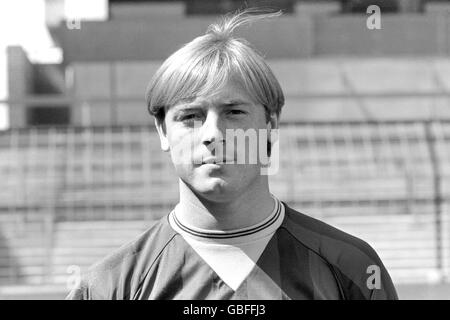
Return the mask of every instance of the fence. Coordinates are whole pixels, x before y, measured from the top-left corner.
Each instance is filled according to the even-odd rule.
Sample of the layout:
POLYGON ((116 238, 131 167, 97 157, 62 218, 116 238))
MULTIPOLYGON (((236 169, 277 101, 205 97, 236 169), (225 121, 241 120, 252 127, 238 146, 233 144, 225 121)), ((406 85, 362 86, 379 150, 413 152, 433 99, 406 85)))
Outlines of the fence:
MULTIPOLYGON (((177 179, 167 153, 160 152, 157 134, 152 127, 143 126, 30 128, 6 131, 0 134, 0 284, 25 282, 30 283, 61 282, 65 280, 67 267, 74 264, 85 267, 146 228, 150 222, 168 213, 178 200, 177 179)), ((280 131, 280 169, 278 174, 270 177, 271 191, 296 209, 323 220, 366 240, 377 250, 396 282, 441 281, 450 275, 450 121, 411 122, 332 122, 283 124, 280 131)))

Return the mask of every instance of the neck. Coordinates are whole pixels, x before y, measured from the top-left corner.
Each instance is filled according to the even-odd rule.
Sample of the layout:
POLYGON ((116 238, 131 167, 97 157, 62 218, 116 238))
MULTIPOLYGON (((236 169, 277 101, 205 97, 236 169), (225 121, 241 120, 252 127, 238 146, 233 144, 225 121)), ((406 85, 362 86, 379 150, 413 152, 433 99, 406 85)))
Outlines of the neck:
POLYGON ((193 191, 180 179, 180 201, 177 207, 177 217, 181 222, 194 227, 209 230, 230 230, 248 227, 256 224, 262 221, 270 215, 274 208, 275 204, 269 191, 267 179, 262 181, 257 185, 242 192, 228 201, 214 201, 197 194, 193 191))

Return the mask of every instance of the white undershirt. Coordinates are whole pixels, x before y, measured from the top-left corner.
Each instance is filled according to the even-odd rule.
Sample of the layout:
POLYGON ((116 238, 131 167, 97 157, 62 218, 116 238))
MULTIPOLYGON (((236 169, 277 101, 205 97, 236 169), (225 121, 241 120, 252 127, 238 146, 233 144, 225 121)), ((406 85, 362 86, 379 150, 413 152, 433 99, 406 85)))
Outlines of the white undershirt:
POLYGON ((172 228, 182 236, 186 241, 229 287, 236 291, 252 270, 271 238, 282 222, 284 218, 285 210, 283 204, 276 198, 272 196, 275 204, 274 209, 268 217, 256 225, 240 229, 223 231, 214 230, 214 231, 196 228, 179 220, 176 214, 178 205, 175 208, 169 215, 169 222, 172 228))

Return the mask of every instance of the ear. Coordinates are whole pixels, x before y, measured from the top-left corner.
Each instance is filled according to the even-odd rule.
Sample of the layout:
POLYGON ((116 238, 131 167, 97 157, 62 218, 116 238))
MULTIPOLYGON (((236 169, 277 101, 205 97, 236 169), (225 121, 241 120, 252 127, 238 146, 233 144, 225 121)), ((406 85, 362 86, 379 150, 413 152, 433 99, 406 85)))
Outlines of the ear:
POLYGON ((267 127, 269 133, 272 129, 278 129, 279 123, 279 118, 276 113, 272 113, 271 112, 269 121, 267 123, 267 127))
POLYGON ((159 120, 155 118, 155 126, 157 130, 160 140, 161 149, 165 152, 169 151, 170 150, 169 141, 168 141, 166 128, 164 120, 159 120))

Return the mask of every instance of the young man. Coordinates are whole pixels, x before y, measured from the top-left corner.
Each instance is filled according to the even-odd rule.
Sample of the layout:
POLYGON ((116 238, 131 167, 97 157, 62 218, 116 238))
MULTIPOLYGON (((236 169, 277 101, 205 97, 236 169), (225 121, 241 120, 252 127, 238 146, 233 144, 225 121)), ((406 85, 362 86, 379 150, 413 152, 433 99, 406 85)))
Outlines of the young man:
POLYGON ((267 165, 260 156, 263 151, 269 153, 274 142, 270 133, 278 128, 278 122, 284 98, 280 85, 261 55, 246 40, 234 38, 232 32, 237 26, 278 14, 253 15, 242 12, 211 26, 206 34, 195 39, 171 55, 158 70, 148 88, 147 99, 149 111, 154 116, 162 150, 169 152, 179 179, 180 200, 175 209, 138 238, 91 268, 81 282, 80 286, 71 292, 69 299, 396 299, 397 295, 388 273, 374 250, 365 242, 290 208, 269 192, 268 176, 262 172, 267 165), (243 133, 256 132, 256 140, 236 147, 236 142, 243 133))

